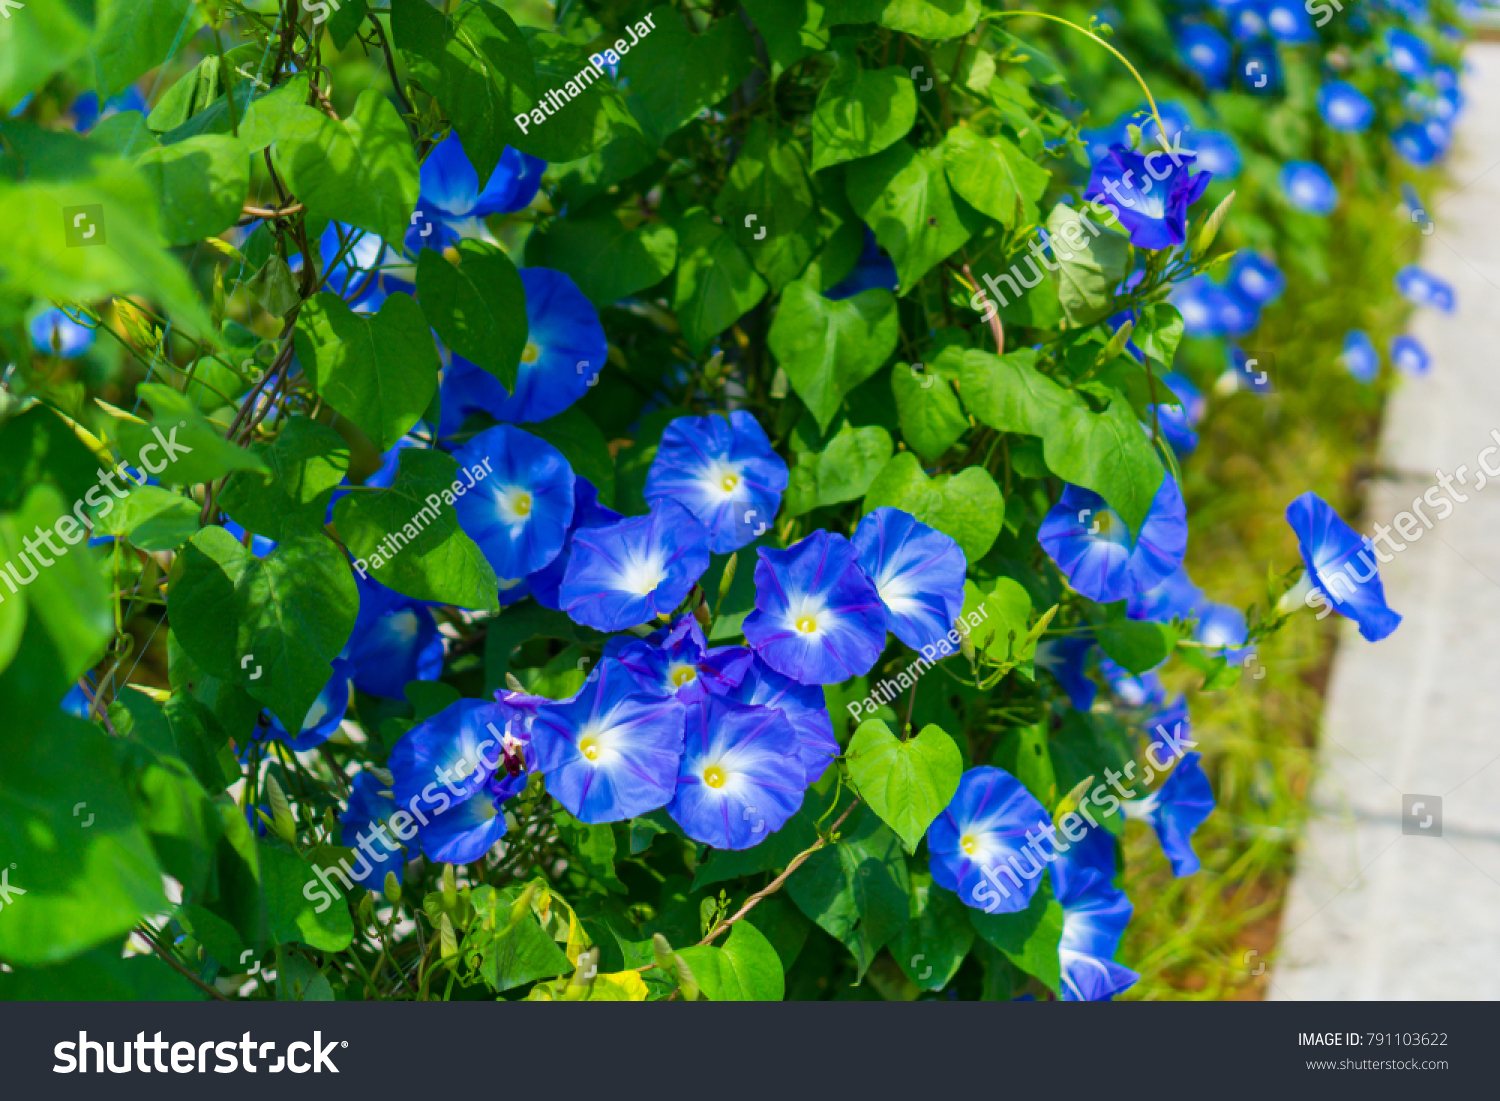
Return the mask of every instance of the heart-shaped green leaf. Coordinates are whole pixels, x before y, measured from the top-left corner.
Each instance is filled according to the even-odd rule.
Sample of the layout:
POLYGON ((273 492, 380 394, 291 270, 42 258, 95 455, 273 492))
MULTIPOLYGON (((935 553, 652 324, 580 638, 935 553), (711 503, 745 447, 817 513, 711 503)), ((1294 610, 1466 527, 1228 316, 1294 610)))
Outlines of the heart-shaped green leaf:
POLYGON ((838 302, 825 298, 814 284, 802 279, 786 286, 767 340, 793 387, 823 430, 831 423, 846 395, 880 367, 896 345, 898 333, 895 298, 886 290, 875 287, 838 302))
POLYGON ((927 726, 916 736, 900 742, 882 720, 870 719, 860 724, 846 750, 851 778, 868 805, 899 835, 908 852, 913 852, 928 828, 956 794, 963 768, 961 753, 951 737, 935 725, 927 726))

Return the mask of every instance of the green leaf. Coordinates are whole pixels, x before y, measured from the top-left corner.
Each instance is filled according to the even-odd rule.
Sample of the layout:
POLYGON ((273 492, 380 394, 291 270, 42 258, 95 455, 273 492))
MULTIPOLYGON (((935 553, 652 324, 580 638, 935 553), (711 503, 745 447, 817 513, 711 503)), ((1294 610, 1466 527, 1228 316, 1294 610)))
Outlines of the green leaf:
POLYGON ((914 452, 902 452, 895 455, 872 483, 862 505, 865 513, 884 506, 896 507, 953 538, 959 545, 970 563, 980 561, 993 544, 1003 523, 1004 503, 1000 490, 988 473, 981 467, 968 467, 956 475, 943 474, 929 479, 914 452))
POLYGON ((875 22, 882 26, 927 39, 943 39, 960 37, 973 28, 980 14, 980 6, 977 0, 829 0, 823 26, 853 23, 875 22))
POLYGON ((1178 636, 1176 630, 1168 624, 1140 621, 1122 618, 1099 624, 1095 631, 1098 642, 1108 656, 1133 674, 1140 674, 1154 668, 1167 658, 1175 647, 1178 636))
POLYGON ((956 794, 963 767, 961 753, 951 737, 935 725, 927 725, 920 734, 901 742, 882 720, 872 719, 860 723, 846 751, 851 778, 870 807, 900 836, 908 852, 914 852, 927 829, 956 794))
MULTIPOLYGON (((533 915, 527 911, 513 929, 492 939, 482 940, 478 950, 478 969, 482 978, 497 992, 503 992, 536 980, 553 977, 572 971, 572 966, 566 954, 544 930, 533 915)), ((509 909, 516 897, 510 892, 502 891, 493 896, 497 901, 493 904, 502 930, 508 918, 509 909)), ((476 899, 476 905, 483 905, 482 899, 476 899)))
POLYGON ((504 11, 485 0, 459 7, 451 17, 421 0, 391 0, 391 32, 396 44, 412 69, 412 73, 438 100, 460 137, 464 150, 481 181, 490 179, 507 145, 521 133, 513 118, 533 109, 539 87, 532 54, 520 29, 504 11))
POLYGON ((785 993, 785 980, 781 962, 771 942, 746 919, 732 926, 722 948, 710 946, 684 948, 678 953, 688 964, 704 996, 712 1001, 781 1001, 785 993))
POLYGON ((189 695, 178 693, 168 698, 165 708, 134 687, 126 687, 109 707, 117 734, 133 738, 157 754, 177 757, 188 766, 205 792, 218 793, 227 786, 217 755, 227 744, 227 738, 218 721, 207 707, 189 695))
POLYGON ((773 65, 773 78, 809 54, 825 51, 831 36, 821 28, 824 7, 816 0, 747 0, 742 6, 751 18, 765 43, 773 65))
POLYGON ((626 893, 627 889, 619 879, 615 870, 616 844, 612 826, 607 823, 583 824, 561 811, 555 818, 572 855, 576 857, 581 868, 612 892, 626 893))
POLYGON ((952 981, 972 945, 975 934, 968 917, 968 908, 951 892, 934 886, 926 872, 912 875, 911 888, 911 921, 889 946, 891 954, 908 978, 923 990, 940 992, 952 981))
POLYGON ((1053 896, 1048 877, 1044 876, 1027 909, 1014 913, 986 913, 978 909, 968 908, 969 918, 979 936, 1006 955, 1016 966, 1039 979, 1055 993, 1060 991, 1061 969, 1058 950, 1063 924, 1063 909, 1053 896))
POLYGON ((1139 319, 1132 334, 1132 341, 1145 355, 1170 369, 1184 333, 1184 322, 1178 310, 1168 303, 1156 303, 1141 309, 1139 319))
POLYGON ((731 236, 715 223, 707 211, 700 208, 688 212, 677 225, 679 261, 674 303, 683 337, 694 352, 700 352, 717 336, 765 297, 769 287, 731 236))
POLYGON ((440 359, 421 307, 409 294, 390 294, 374 316, 358 315, 333 292, 322 292, 306 303, 299 314, 294 339, 297 355, 310 374, 316 388, 329 404, 363 431, 382 452, 390 449, 423 415, 437 390, 440 359))
POLYGON ((587 479, 595 486, 599 501, 607 507, 613 506, 615 487, 615 468, 607 440, 588 415, 575 405, 541 423, 526 426, 527 431, 558 448, 575 474, 587 479))
POLYGON ((273 161, 292 192, 304 203, 311 221, 336 220, 377 234, 389 242, 400 242, 409 226, 419 194, 419 175, 414 150, 399 114, 384 93, 369 88, 360 94, 350 115, 340 123, 309 107, 287 108, 273 148, 273 161))
POLYGON ((918 373, 912 365, 898 362, 892 374, 892 386, 901 432, 908 445, 923 458, 935 462, 962 437, 969 427, 969 423, 949 382, 932 371, 918 373))
POLYGON ((144 915, 167 909, 159 868, 118 771, 114 742, 97 726, 56 710, 36 716, 22 727, 12 715, 0 737, 0 835, 6 839, 5 861, 0 864, 0 878, 9 885, 11 898, 0 912, 0 956, 15 965, 38 965, 62 961, 104 941, 120 937, 144 915))
POLYGON ((996 662, 1017 664, 1029 674, 1034 658, 1037 640, 1031 637, 1028 628, 1032 603, 1024 587, 1009 577, 996 578, 992 592, 985 593, 972 581, 966 581, 964 606, 961 614, 967 621, 971 615, 978 614, 984 625, 974 628, 973 633, 976 647, 996 662))
POLYGON ((348 494, 335 507, 334 521, 342 540, 356 558, 355 570, 366 569, 378 582, 404 595, 479 610, 498 611, 498 580, 479 547, 459 526, 451 485, 459 476, 458 463, 448 454, 435 450, 408 448, 401 451, 396 476, 390 488, 348 494), (398 532, 406 542, 392 555, 382 541, 398 532))
POLYGON ((258 846, 264 896, 272 936, 277 944, 296 942, 329 952, 339 952, 350 946, 353 938, 353 924, 346 901, 331 898, 310 864, 299 855, 262 842, 258 846))
POLYGON ((87 448, 66 421, 49 406, 40 403, 21 413, 0 421, 0 513, 18 509, 33 486, 48 481, 57 488, 65 500, 72 501, 82 498, 98 484, 100 461, 87 448))
POLYGON ((852 829, 847 822, 842 840, 815 853, 787 881, 786 889, 801 911, 831 935, 845 944, 855 956, 858 977, 862 977, 875 955, 908 921, 909 909, 907 868, 899 838, 873 814, 856 811, 858 818, 852 829))
POLYGON ((1090 220, 1085 222, 1075 207, 1059 203, 1047 217, 1047 227, 1055 252, 1055 262, 1058 266, 1058 295, 1065 315, 1076 327, 1091 323, 1110 311, 1115 289, 1126 273, 1130 246, 1127 238, 1108 231, 1102 231, 1090 220))
POLYGON ((866 71, 852 58, 842 59, 820 93, 811 118, 813 145, 812 169, 816 171, 840 163, 872 155, 887 148, 907 135, 915 122, 917 107, 913 84, 906 71, 896 67, 866 71))
MULTIPOLYGON (((256 96, 246 107, 239 128, 239 137, 247 149, 257 154, 278 140, 283 134, 296 126, 309 97, 309 84, 306 75, 294 75, 284 83, 261 95, 256 96)), ((246 67, 247 71, 254 72, 254 68, 246 67)))
POLYGON ((817 508, 863 497, 875 478, 891 458, 893 447, 889 432, 875 425, 857 429, 846 423, 821 453, 803 452, 798 456, 798 465, 792 470, 786 498, 783 506, 786 516, 798 516, 817 508))
POLYGON ((455 268, 437 249, 425 248, 419 253, 416 279, 418 300, 429 323, 451 350, 493 374, 509 392, 514 392, 528 333, 525 291, 515 265, 500 247, 474 239, 458 242, 459 263, 455 268))
POLYGON ((1031 225, 1038 220, 1037 203, 1045 192, 1050 180, 1050 173, 1027 157, 1002 135, 984 136, 967 127, 959 126, 950 130, 943 141, 942 150, 946 172, 953 190, 976 209, 1010 229, 1031 225))
POLYGON ((43 967, 22 967, 0 975, 0 1001, 115 1001, 122 1002, 202 1000, 202 996, 188 980, 155 955, 138 955, 123 959, 118 945, 106 944, 65 962, 43 967))
POLYGON ((249 450, 236 446, 221 436, 217 425, 202 416, 188 398, 169 386, 158 383, 142 383, 136 389, 151 405, 154 417, 151 423, 122 422, 119 429, 120 446, 136 467, 143 468, 167 485, 186 485, 212 481, 234 470, 266 471, 264 461, 249 450))
POLYGON ((549 116, 539 104, 533 104, 525 132, 512 119, 506 122, 512 132, 510 143, 522 151, 551 162, 571 162, 604 148, 614 136, 640 132, 640 124, 626 107, 624 98, 609 79, 588 60, 588 51, 556 33, 526 31, 534 61, 537 89, 543 99, 553 89, 555 110, 549 116))
POLYGON ((27 3, 25 7, 7 9, 5 22, 6 46, 0 53, 0 103, 13 107, 28 93, 34 91, 53 73, 69 65, 89 48, 95 21, 95 4, 90 0, 75 0, 69 3, 27 3))
POLYGON ((691 33, 682 17, 670 4, 654 7, 648 14, 655 27, 623 56, 618 69, 621 81, 629 81, 631 111, 645 123, 646 136, 658 144, 695 118, 702 111, 728 96, 752 70, 756 47, 749 30, 737 13, 717 20, 701 34, 691 33))
MULTIPOLYGON (((769 256, 779 243, 795 234, 805 224, 815 205, 805 154, 801 144, 793 138, 790 130, 775 132, 767 119, 757 119, 750 128, 715 203, 715 210, 723 219, 731 234, 756 262, 764 251, 769 256)), ((757 264, 764 273, 767 266, 763 261, 757 264)))
POLYGON ((349 447, 336 431, 307 417, 287 418, 275 440, 253 444, 251 451, 263 459, 269 474, 239 473, 230 476, 219 496, 219 506, 246 530, 278 540, 287 534, 322 530, 332 494, 347 473, 350 459, 349 447))
POLYGON ((161 64, 172 52, 175 42, 189 41, 203 21, 202 10, 190 0, 98 0, 98 25, 89 49, 94 68, 95 84, 100 101, 114 96, 147 71, 161 64))
MULTIPOLYGON (((369 9, 367 0, 343 0, 342 5, 336 8, 334 13, 327 21, 327 31, 336 48, 341 51, 347 47, 359 30, 369 9)), ((316 14, 321 9, 331 5, 333 0, 312 0, 308 8, 316 14)))
POLYGON ((294 536, 284 540, 265 558, 256 558, 221 527, 209 527, 195 535, 174 561, 167 590, 167 608, 173 630, 190 657, 207 673, 240 686, 274 712, 287 730, 300 730, 307 711, 332 675, 330 663, 349 640, 357 614, 358 593, 344 553, 324 535, 294 536))
POLYGON ((587 217, 559 219, 528 240, 528 259, 536 249, 534 263, 567 273, 595 307, 602 307, 657 285, 670 274, 677 261, 678 241, 675 229, 660 222, 646 222, 629 231, 614 215, 605 214, 587 217))
POLYGON ((820 429, 828 428, 847 394, 877 370, 895 348, 899 333, 895 299, 889 291, 875 287, 838 302, 823 297, 815 284, 799 280, 786 286, 768 336, 768 343, 795 390, 817 421, 820 429))
POLYGON ((940 148, 917 150, 904 140, 879 153, 850 166, 847 177, 847 192, 850 203, 893 259, 900 280, 899 293, 906 294, 928 271, 962 247, 984 223, 977 213, 950 192, 940 148))

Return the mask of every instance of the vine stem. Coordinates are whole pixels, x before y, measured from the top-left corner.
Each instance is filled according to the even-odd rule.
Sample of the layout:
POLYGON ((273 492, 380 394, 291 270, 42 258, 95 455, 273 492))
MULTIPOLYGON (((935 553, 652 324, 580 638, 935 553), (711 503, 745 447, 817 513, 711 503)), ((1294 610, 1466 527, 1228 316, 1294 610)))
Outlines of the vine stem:
MULTIPOLYGON (((815 853, 826 846, 828 842, 825 838, 820 838, 812 846, 797 855, 780 875, 760 891, 749 897, 741 908, 731 917, 720 922, 696 946, 708 946, 734 924, 744 918, 761 900, 779 890, 791 874, 815 853)), ((841 814, 830 829, 830 834, 834 833, 852 811, 861 802, 857 799, 841 814)))
POLYGON ((994 13, 987 14, 984 18, 996 20, 1012 17, 1033 17, 1058 23, 1072 29, 1096 42, 1118 59, 1130 72, 1142 89, 1151 108, 1152 115, 1164 138, 1166 130, 1151 92, 1141 75, 1129 60, 1109 43, 1092 32, 1068 20, 1043 12, 1026 10, 994 13))
POLYGON ((196 975, 178 961, 157 943, 153 936, 149 935, 142 929, 138 929, 142 937, 156 953, 165 962, 197 987, 217 1000, 226 1001, 231 1000, 220 991, 204 982, 196 975))

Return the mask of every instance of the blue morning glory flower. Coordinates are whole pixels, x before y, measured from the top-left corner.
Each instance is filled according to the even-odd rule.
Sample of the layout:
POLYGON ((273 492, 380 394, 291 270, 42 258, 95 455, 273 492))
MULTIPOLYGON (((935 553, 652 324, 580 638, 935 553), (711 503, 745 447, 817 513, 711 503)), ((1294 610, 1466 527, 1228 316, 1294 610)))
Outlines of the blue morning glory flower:
POLYGON ((1242 610, 1232 605, 1217 603, 1209 603, 1200 610, 1195 639, 1210 648, 1210 656, 1235 656, 1243 646, 1247 637, 1246 619, 1242 610))
POLYGON ((1407 335, 1399 335, 1392 340, 1389 350, 1391 361, 1397 368, 1407 373, 1420 376, 1427 373, 1431 365, 1431 357, 1424 347, 1414 337, 1407 335))
POLYGON ((1203 413, 1204 401, 1199 391, 1186 377, 1173 371, 1160 378, 1180 401, 1180 405, 1161 404, 1148 407, 1148 413, 1153 411, 1161 434, 1179 456, 1184 456, 1196 449, 1198 438, 1195 428, 1203 413))
POLYGON ((1273 392, 1274 385, 1266 366, 1257 359, 1252 360, 1245 351, 1237 346, 1229 346, 1229 367, 1216 385, 1216 390, 1223 388, 1228 392, 1245 391, 1262 395, 1273 392))
MULTIPOLYGON (((1079 841, 1069 841, 1065 836, 1058 844, 1058 857, 1051 865, 1050 871, 1055 897, 1077 897, 1079 893, 1077 881, 1084 872, 1094 872, 1104 883, 1111 883, 1116 875, 1115 841, 1113 836, 1103 827, 1081 827, 1087 831, 1079 841)), ((1081 828, 1074 823, 1073 830, 1081 828)))
POLYGON ((1237 146, 1231 138, 1224 134, 1214 131, 1199 132, 1196 143, 1197 164, 1216 180, 1231 180, 1238 176, 1242 167, 1242 157, 1237 146))
POLYGON ((1291 44, 1303 44, 1316 41, 1317 35, 1311 18, 1302 0, 1270 0, 1263 8, 1266 25, 1271 35, 1280 42, 1291 44))
MULTIPOLYGON (((277 546, 276 542, 267 537, 259 535, 250 536, 249 548, 254 557, 263 558, 270 554, 277 546)), ((244 528, 231 520, 225 520, 221 526, 244 546, 247 534, 244 528)))
POLYGON ((1149 822, 1156 832, 1174 875, 1179 877, 1194 874, 1202 865, 1191 845, 1191 835, 1215 808, 1215 801, 1210 784, 1201 766, 1201 753, 1190 752, 1184 755, 1161 788, 1143 798, 1123 801, 1122 808, 1126 817, 1149 822))
POLYGON ((1414 34, 1397 27, 1387 27, 1384 35, 1385 63, 1405 77, 1415 80, 1426 76, 1431 66, 1431 49, 1425 42, 1414 34))
POLYGON ((37 352, 62 358, 75 358, 81 355, 93 345, 96 335, 95 328, 76 322, 63 310, 53 307, 40 312, 29 325, 33 346, 37 352))
POLYGON ((1318 109, 1324 120, 1332 129, 1343 132, 1358 133, 1368 129, 1375 116, 1375 108, 1369 99, 1353 85, 1340 80, 1326 82, 1319 90, 1317 96, 1318 109))
POLYGON ((711 693, 741 704, 769 707, 781 711, 798 738, 798 755, 805 771, 805 783, 809 785, 820 779, 831 762, 840 753, 822 689, 815 685, 802 684, 773 670, 758 658, 753 658, 733 685, 724 677, 704 678, 705 687, 711 693))
POLYGON ((1311 161, 1292 161, 1286 163, 1280 172, 1279 181, 1283 194, 1294 208, 1307 213, 1327 215, 1338 205, 1338 192, 1323 166, 1311 161))
POLYGON ((356 625, 342 655, 352 666, 354 687, 369 695, 402 700, 406 684, 413 681, 438 679, 444 661, 444 643, 431 610, 419 602, 396 593, 372 578, 362 578, 355 572, 360 601, 356 625))
POLYGON ((577 476, 574 483, 574 510, 561 551, 546 565, 526 578, 526 590, 543 606, 553 610, 561 610, 560 589, 572 551, 572 537, 579 529, 602 527, 623 520, 621 513, 599 503, 595 487, 585 478, 577 476))
POLYGON ((571 700, 543 703, 538 709, 530 738, 535 768, 545 774, 547 789, 577 820, 590 824, 625 820, 668 805, 675 793, 684 745, 687 708, 681 701, 645 692, 625 665, 606 657, 591 673, 580 692, 571 700))
POLYGON ((405 809, 423 808, 439 815, 447 813, 450 806, 483 790, 503 760, 506 711, 497 703, 462 698, 406 732, 392 749, 388 764, 394 779, 392 788, 396 801, 405 809))
POLYGON ((262 715, 270 724, 263 737, 282 740, 291 750, 299 752, 311 749, 326 742, 339 727, 350 705, 352 667, 348 662, 336 658, 332 663, 332 673, 329 680, 314 701, 295 736, 289 734, 279 718, 267 708, 262 715))
POLYGON ((570 558, 558 596, 563 609, 574 621, 602 631, 617 631, 648 622, 656 616, 668 614, 679 605, 709 566, 708 532, 685 507, 671 498, 655 501, 648 516, 627 518, 604 526, 580 529, 572 536, 570 558))
POLYGON ((547 442, 509 425, 499 425, 482 432, 452 453, 460 467, 460 480, 474 483, 452 501, 462 530, 475 541, 501 580, 518 579, 550 563, 560 553, 574 509, 574 474, 560 452, 547 442))
POLYGON ((1149 670, 1139 675, 1133 674, 1106 656, 1100 659, 1099 670, 1109 684, 1111 690, 1124 706, 1134 708, 1151 707, 1165 700, 1165 691, 1155 670, 1149 670))
POLYGON ((676 696, 686 702, 702 695, 705 690, 728 690, 739 684, 755 658, 749 648, 733 646, 710 648, 695 617, 690 613, 681 616, 671 629, 657 632, 645 639, 617 636, 605 644, 605 656, 616 658, 629 668, 645 690, 664 696, 676 696))
POLYGON ((444 812, 431 815, 428 824, 419 826, 419 837, 423 852, 430 860, 455 864, 469 863, 480 859, 501 840, 507 831, 508 824, 501 807, 506 797, 500 795, 492 778, 470 796, 456 801, 444 812))
POLYGON ((400 809, 382 781, 372 771, 362 770, 353 777, 347 808, 338 818, 342 825, 339 844, 356 850, 357 863, 350 870, 350 876, 370 889, 379 891, 387 872, 394 873, 398 881, 403 879, 406 858, 402 842, 391 829, 391 820, 400 809), (360 840, 367 842, 360 848, 360 840), (365 874, 358 874, 362 866, 365 874))
POLYGON ((861 519, 852 541, 861 568, 875 585, 885 609, 887 626, 900 640, 918 651, 949 633, 962 612, 967 564, 963 551, 953 539, 894 507, 877 508, 861 519))
POLYGON ((74 100, 70 108, 76 132, 85 135, 100 122, 116 114, 134 111, 145 113, 149 108, 144 97, 134 85, 129 85, 121 92, 105 101, 104 109, 100 111, 98 93, 92 90, 83 93, 74 100))
POLYGON ((685 742, 676 791, 667 812, 689 837, 718 849, 739 850, 755 846, 781 828, 802 804, 806 783, 796 735, 783 713, 769 707, 743 705, 710 694, 687 705, 685 742))
POLYGON ((841 300, 849 298, 867 289, 878 288, 896 290, 900 283, 893 262, 879 245, 872 230, 865 226, 863 248, 853 270, 838 283, 825 292, 825 297, 832 300, 841 300))
POLYGON ((1185 334, 1192 336, 1242 336, 1254 329, 1260 319, 1257 306, 1237 292, 1214 283, 1205 276, 1198 275, 1177 284, 1167 298, 1179 311, 1183 318, 1185 334))
POLYGON ((1416 265, 1407 265, 1398 272, 1395 278, 1396 287, 1403 296, 1416 305, 1434 308, 1446 313, 1454 312, 1455 296, 1451 285, 1416 265))
POLYGON ((1191 580, 1185 567, 1180 566, 1156 585, 1131 597, 1127 605, 1127 617, 1143 621, 1168 622, 1174 619, 1187 617, 1199 607, 1205 595, 1191 580))
POLYGON ((1140 155, 1120 145, 1116 145, 1094 166, 1084 197, 1118 209, 1120 223, 1128 232, 1132 243, 1142 248, 1161 249, 1185 243, 1187 209, 1200 198, 1211 178, 1207 172, 1191 173, 1197 156, 1187 151, 1175 154, 1176 164, 1163 149, 1140 155))
MULTIPOLYGON (((1191 114, 1184 105, 1176 101, 1160 101, 1157 106, 1157 113, 1161 116, 1162 127, 1158 127, 1156 118, 1149 113, 1149 103, 1140 103, 1132 114, 1121 119, 1122 126, 1134 121, 1140 128, 1143 154, 1163 146, 1160 136, 1164 134, 1168 144, 1177 143, 1179 135, 1187 136, 1185 132, 1193 129, 1191 114)), ((1129 130, 1121 130, 1126 136, 1120 143, 1125 145, 1129 130)))
POLYGON ((1059 639, 1043 639, 1037 646, 1034 664, 1050 672, 1065 691, 1073 708, 1085 712, 1091 710, 1097 691, 1097 684, 1086 676, 1087 663, 1094 645, 1092 639, 1084 637, 1068 637, 1059 639))
POLYGON ((1063 910, 1063 928, 1058 950, 1061 969, 1061 1001, 1104 1001, 1127 989, 1139 979, 1138 974, 1114 961, 1114 955, 1133 911, 1129 898, 1094 869, 1085 869, 1068 880, 1068 892, 1058 891, 1058 900, 1063 910))
POLYGON ((1037 540, 1079 593, 1100 603, 1111 603, 1153 588, 1181 565, 1188 541, 1185 506, 1175 479, 1166 473, 1135 539, 1126 525, 1096 492, 1070 484, 1042 523, 1037 540))
POLYGON ((775 670, 804 684, 835 684, 870 671, 884 648, 886 637, 886 612, 875 584, 860 567, 854 547, 840 535, 819 529, 784 551, 760 547, 754 577, 756 589, 755 608, 742 624, 745 638, 764 662, 775 670))
POLYGON ((1226 3, 1222 5, 1228 18, 1230 32, 1236 41, 1245 42, 1265 38, 1269 33, 1262 4, 1258 2, 1244 2, 1242 3, 1226 3))
POLYGON ((1435 87, 1441 92, 1457 91, 1458 87, 1458 74, 1450 65, 1441 64, 1432 67, 1429 78, 1435 87))
POLYGON ((1050 854, 1035 851, 1028 833, 1052 824, 1049 813, 1012 774, 994 767, 977 767, 964 773, 953 799, 928 829, 929 867, 935 884, 956 893, 965 905, 991 913, 1011 913, 1025 909, 1038 888, 1050 854))
POLYGON ((1252 94, 1270 96, 1282 91, 1283 77, 1279 51, 1274 41, 1252 41, 1242 48, 1235 68, 1243 88, 1252 94))
POLYGON ((1242 250, 1237 252, 1231 262, 1227 277, 1228 284, 1250 301, 1258 305, 1264 305, 1277 299, 1285 289, 1286 278, 1270 255, 1250 250, 1242 250))
POLYGON ((1420 123, 1408 122, 1395 129, 1392 133, 1392 141, 1399 155, 1410 164, 1419 167, 1430 165, 1442 155, 1445 150, 1432 140, 1427 131, 1420 123))
POLYGON ((1379 355, 1370 337, 1364 331, 1354 330, 1347 333, 1343 346, 1341 360, 1352 375, 1361 382, 1366 383, 1372 382, 1378 373, 1379 365, 1379 355))
POLYGON ((1303 582, 1322 593, 1334 610, 1356 622, 1363 637, 1372 642, 1385 638, 1399 625, 1402 617, 1387 606, 1372 542, 1343 521, 1329 505, 1310 490, 1288 504, 1286 518, 1296 535, 1307 572, 1303 582))
POLYGON ((1232 54, 1232 45, 1217 29, 1205 24, 1190 24, 1182 28, 1176 37, 1178 55, 1184 65, 1193 70, 1209 88, 1221 88, 1225 85, 1232 54))
POLYGON ((441 249, 463 237, 486 236, 483 219, 489 215, 523 210, 534 199, 547 163, 507 146, 482 192, 476 173, 455 133, 434 147, 420 168, 420 198, 404 243, 413 254, 422 248, 441 249))
POLYGON ((737 409, 725 416, 679 417, 667 426, 648 474, 644 495, 649 503, 668 497, 685 506, 710 533, 709 549, 718 554, 730 553, 748 544, 772 525, 789 480, 786 462, 775 453, 761 425, 751 413, 737 409))

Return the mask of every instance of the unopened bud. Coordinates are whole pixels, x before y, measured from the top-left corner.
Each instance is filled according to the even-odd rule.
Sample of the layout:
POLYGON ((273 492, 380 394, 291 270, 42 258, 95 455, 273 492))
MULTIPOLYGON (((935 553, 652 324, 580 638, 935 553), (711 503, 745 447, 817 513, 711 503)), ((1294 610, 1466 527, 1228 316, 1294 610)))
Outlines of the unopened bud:
POLYGON ((513 673, 507 672, 505 679, 508 688, 517 692, 524 692, 525 690, 523 685, 513 673))
POLYGON ((456 934, 452 923, 446 913, 440 916, 439 925, 440 951, 442 958, 450 959, 457 955, 458 951, 456 934))
POLYGON ((526 914, 530 912, 532 901, 536 894, 538 887, 536 881, 528 883, 522 893, 511 906, 510 913, 504 933, 508 933, 518 925, 526 914))
POLYGON ((296 824, 286 797, 273 775, 268 773, 265 778, 263 790, 271 809, 272 826, 276 834, 289 845, 295 848, 296 842, 296 824))
POLYGON ((391 903, 395 904, 400 902, 402 895, 401 885, 394 871, 387 871, 384 881, 383 890, 384 897, 391 903))
POLYGON ((726 565, 719 584, 718 593, 718 598, 720 602, 724 600, 732 586, 736 575, 738 558, 738 552, 735 552, 730 558, 726 565))
POLYGON ((441 893, 444 910, 451 910, 457 905, 457 889, 454 865, 447 863, 444 867, 441 879, 441 893))

